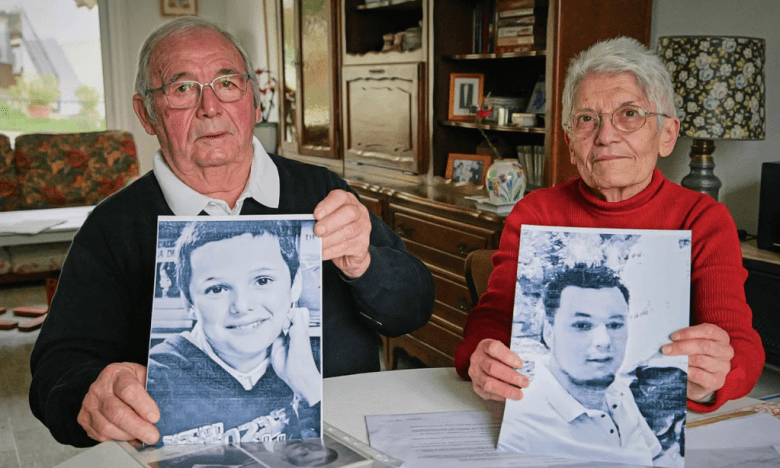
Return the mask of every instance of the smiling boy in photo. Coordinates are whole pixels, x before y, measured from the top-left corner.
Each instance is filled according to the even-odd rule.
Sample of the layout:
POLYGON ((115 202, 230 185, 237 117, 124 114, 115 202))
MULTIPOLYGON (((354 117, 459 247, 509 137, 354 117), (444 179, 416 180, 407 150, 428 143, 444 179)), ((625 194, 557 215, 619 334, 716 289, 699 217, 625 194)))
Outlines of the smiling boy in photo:
POLYGON ((313 352, 312 341, 319 347, 319 337, 309 337, 309 310, 296 306, 303 289, 300 262, 301 220, 195 221, 187 224, 176 242, 176 274, 185 309, 197 321, 191 330, 170 336, 150 350, 147 389, 162 411, 158 426, 164 444, 219 442, 255 442, 319 437, 321 386, 318 354, 313 352))

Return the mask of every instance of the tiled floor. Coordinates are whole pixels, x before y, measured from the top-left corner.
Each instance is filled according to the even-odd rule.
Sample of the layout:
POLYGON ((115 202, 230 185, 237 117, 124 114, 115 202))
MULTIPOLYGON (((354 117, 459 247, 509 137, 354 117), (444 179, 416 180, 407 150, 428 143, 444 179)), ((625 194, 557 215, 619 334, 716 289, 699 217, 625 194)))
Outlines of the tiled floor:
MULTIPOLYGON (((31 379, 29 367, 29 357, 38 332, 21 332, 13 330, 0 332, 0 468, 50 468, 76 455, 80 449, 62 445, 55 441, 46 428, 32 414, 29 408, 27 396, 31 379)), ((11 308, 19 306, 46 306, 46 297, 43 283, 14 287, 0 284, 0 306, 8 307, 8 311, 1 318, 12 319, 11 308)))
MULTIPOLYGON (((53 439, 49 432, 30 412, 27 396, 31 378, 29 370, 29 356, 38 332, 23 332, 13 331, 0 331, 0 468, 50 468, 76 455, 81 449, 61 445, 53 439)), ((0 318, 10 318, 12 308, 20 305, 37 306, 45 305, 46 299, 43 283, 19 286, 0 285, 0 306, 6 306, 9 311, 0 318)), ((780 394, 780 368, 767 366, 760 380, 749 396, 757 398, 780 394)), ((415 367, 411 362, 401 367, 415 367)), ((780 396, 772 401, 780 402, 780 396)))

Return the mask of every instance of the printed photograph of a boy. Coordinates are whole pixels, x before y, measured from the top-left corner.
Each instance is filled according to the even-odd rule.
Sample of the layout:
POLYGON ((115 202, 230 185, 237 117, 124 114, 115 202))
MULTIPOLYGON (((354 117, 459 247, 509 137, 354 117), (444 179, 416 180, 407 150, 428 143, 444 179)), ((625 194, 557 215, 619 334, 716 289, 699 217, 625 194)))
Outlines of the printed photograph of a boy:
POLYGON ((319 438, 321 431, 320 403, 322 391, 319 320, 311 328, 309 308, 318 314, 321 309, 319 258, 319 240, 312 232, 314 221, 309 217, 290 219, 259 217, 233 219, 201 217, 184 223, 180 218, 161 219, 157 243, 163 245, 178 232, 174 246, 175 276, 182 300, 180 314, 186 314, 194 324, 191 328, 172 331, 155 323, 159 316, 169 319, 172 312, 154 309, 147 381, 147 390, 159 406, 162 415, 157 426, 161 433, 163 444, 258 442, 262 441, 319 438))

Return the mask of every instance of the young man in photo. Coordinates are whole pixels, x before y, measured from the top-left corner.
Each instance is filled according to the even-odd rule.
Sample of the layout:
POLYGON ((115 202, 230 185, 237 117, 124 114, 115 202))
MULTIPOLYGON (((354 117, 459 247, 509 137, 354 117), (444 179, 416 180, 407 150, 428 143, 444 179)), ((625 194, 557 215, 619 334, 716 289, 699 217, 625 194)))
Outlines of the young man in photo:
POLYGON ((549 455, 656 467, 654 460, 663 453, 661 445, 637 406, 630 388, 631 378, 618 374, 625 357, 628 338, 628 310, 629 292, 612 270, 602 266, 590 267, 580 264, 564 270, 546 285, 543 299, 546 317, 543 329, 544 341, 550 350, 548 363, 534 366, 534 376, 517 407, 518 411, 505 421, 499 441, 499 448, 549 455))

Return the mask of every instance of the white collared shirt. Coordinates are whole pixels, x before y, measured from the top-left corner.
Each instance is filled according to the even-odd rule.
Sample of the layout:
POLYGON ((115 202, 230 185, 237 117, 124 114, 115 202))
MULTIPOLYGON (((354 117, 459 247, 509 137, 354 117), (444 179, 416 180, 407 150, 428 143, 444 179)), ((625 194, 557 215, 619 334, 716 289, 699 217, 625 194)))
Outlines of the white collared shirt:
POLYGON ((278 170, 275 165, 262 146, 257 138, 253 137, 253 146, 254 154, 248 182, 246 187, 240 196, 232 211, 225 201, 209 197, 198 192, 188 186, 175 175, 163 157, 160 149, 155 153, 153 161, 154 174, 157 179, 167 203, 176 216, 197 216, 203 211, 213 216, 222 215, 238 215, 243 205, 244 200, 249 197, 270 208, 278 208, 280 195, 280 182, 278 170))
POLYGON ((643 466, 651 466, 653 460, 662 450, 660 443, 640 412, 629 387, 630 378, 617 375, 615 380, 606 390, 605 398, 609 408, 608 412, 586 408, 565 390, 542 362, 536 361, 535 376, 530 386, 523 390, 523 400, 508 402, 499 439, 499 449, 526 452, 570 458, 621 463, 643 466))

